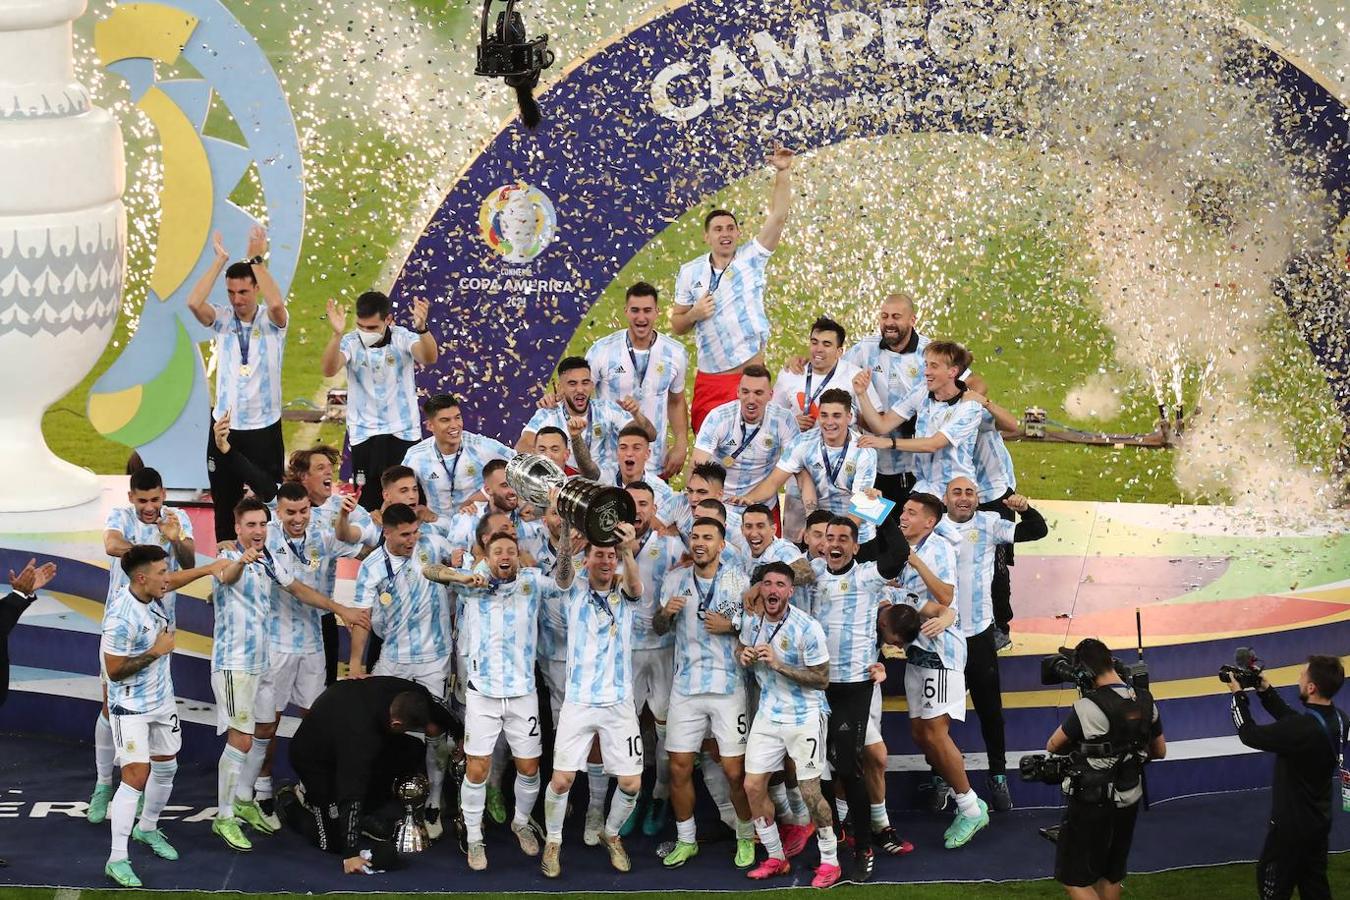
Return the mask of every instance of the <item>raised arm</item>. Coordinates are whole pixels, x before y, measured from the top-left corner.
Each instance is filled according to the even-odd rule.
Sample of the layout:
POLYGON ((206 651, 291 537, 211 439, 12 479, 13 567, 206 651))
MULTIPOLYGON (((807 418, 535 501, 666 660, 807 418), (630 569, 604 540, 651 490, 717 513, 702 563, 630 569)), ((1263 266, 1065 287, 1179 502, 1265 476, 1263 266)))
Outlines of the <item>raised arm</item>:
POLYGON ((336 376, 344 368, 346 361, 345 355, 341 349, 341 342, 345 332, 346 318, 345 308, 341 307, 334 298, 327 300, 326 317, 331 332, 329 341, 325 346, 321 359, 321 370, 324 377, 329 378, 336 376))
MULTIPOLYGON (((865 369, 856 373, 853 379, 853 386, 857 407, 858 417, 867 429, 877 435, 884 435, 899 427, 905 420, 897 413, 893 411, 880 412, 868 397, 871 386, 871 372, 865 369)), ((876 440, 868 441, 864 439, 859 442, 861 446, 876 448, 876 440)), ((884 438, 881 448, 888 448, 884 438)))
POLYGON ((569 590, 574 582, 575 575, 573 553, 572 533, 570 523, 564 518, 562 522, 558 543, 558 556, 554 574, 555 584, 562 590, 569 590))
POLYGON ((747 506, 763 502, 767 499, 776 495, 780 489, 793 474, 776 466, 767 477, 743 496, 730 498, 730 502, 735 505, 747 506))
POLYGON ((770 199, 768 214, 757 237, 757 241, 767 250, 772 251, 778 246, 790 211, 792 191, 790 170, 795 159, 793 151, 779 147, 769 158, 769 163, 776 171, 770 199))
POLYGON ((427 300, 419 298, 413 300, 412 319, 412 330, 420 336, 417 341, 412 347, 412 354, 415 361, 424 366, 433 364, 439 356, 439 346, 436 339, 427 326, 427 319, 429 311, 429 304, 427 300))
POLYGON ((640 568, 635 559, 634 554, 636 543, 636 533, 633 524, 622 522, 616 527, 616 531, 620 537, 620 543, 618 547, 620 562, 623 568, 623 592, 630 598, 637 599, 642 596, 643 590, 640 568))
POLYGON ((277 283, 268 270, 265 263, 251 261, 265 256, 268 246, 266 231, 259 225, 255 225, 249 232, 248 255, 252 265, 252 272, 260 293, 266 305, 268 317, 277 328, 285 328, 288 323, 288 315, 283 297, 277 283))
POLYGON ((646 433, 649 441, 655 441, 657 437, 655 426, 645 415, 636 399, 631 396, 618 399, 618 406, 631 416, 632 422, 642 428, 646 433))
POLYGON ((586 427, 586 420, 578 416, 569 416, 567 420, 567 428, 569 435, 569 444, 577 464, 578 473, 583 477, 592 480, 598 480, 600 476, 599 466, 594 460, 589 445, 584 438, 586 427))
POLYGON ((225 559, 216 559, 207 565, 199 567, 194 567, 168 573, 167 578, 168 590, 177 591, 194 581, 207 576, 218 576, 226 570, 232 563, 225 559))
POLYGON ((936 575, 918 553, 912 553, 908 558, 908 563, 919 575, 935 601, 945 607, 950 607, 954 597, 954 585, 943 581, 936 575))
POLYGON ((113 529, 106 529, 103 536, 105 552, 108 556, 120 558, 133 546, 120 531, 113 529))
POLYGON ((209 295, 228 263, 229 255, 224 246, 221 234, 217 231, 213 235, 213 246, 215 257, 211 265, 194 286, 188 295, 187 302, 188 309, 201 325, 209 327, 214 323, 216 316, 215 310, 208 302, 209 295))

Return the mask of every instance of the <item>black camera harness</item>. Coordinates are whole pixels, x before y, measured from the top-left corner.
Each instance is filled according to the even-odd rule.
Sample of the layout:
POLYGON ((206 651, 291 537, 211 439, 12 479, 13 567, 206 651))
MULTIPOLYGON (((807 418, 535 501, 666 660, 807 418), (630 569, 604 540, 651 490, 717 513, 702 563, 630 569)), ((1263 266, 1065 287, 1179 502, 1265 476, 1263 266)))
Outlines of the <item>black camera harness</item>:
POLYGON ((1153 720, 1154 701, 1148 694, 1143 701, 1129 683, 1122 685, 1129 693, 1123 696, 1114 684, 1100 687, 1083 694, 1083 699, 1089 700, 1102 711, 1109 723, 1108 733, 1101 740, 1082 743, 1076 753, 1084 759, 1110 759, 1114 762, 1108 769, 1084 765, 1071 775, 1068 794, 1080 802, 1100 805, 1113 802, 1118 794, 1135 788, 1141 782, 1143 766, 1146 761, 1150 727, 1153 720))

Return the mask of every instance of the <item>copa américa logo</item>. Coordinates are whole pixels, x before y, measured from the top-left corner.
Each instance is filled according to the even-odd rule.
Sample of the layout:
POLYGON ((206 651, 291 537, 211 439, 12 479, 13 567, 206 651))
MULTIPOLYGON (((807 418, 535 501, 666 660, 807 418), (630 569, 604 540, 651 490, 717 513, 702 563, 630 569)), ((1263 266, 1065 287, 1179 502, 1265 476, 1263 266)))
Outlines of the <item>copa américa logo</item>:
POLYGON ((534 186, 519 181, 493 189, 484 199, 480 208, 480 232, 484 241, 508 263, 525 264, 539 256, 557 234, 556 211, 549 197, 534 186))

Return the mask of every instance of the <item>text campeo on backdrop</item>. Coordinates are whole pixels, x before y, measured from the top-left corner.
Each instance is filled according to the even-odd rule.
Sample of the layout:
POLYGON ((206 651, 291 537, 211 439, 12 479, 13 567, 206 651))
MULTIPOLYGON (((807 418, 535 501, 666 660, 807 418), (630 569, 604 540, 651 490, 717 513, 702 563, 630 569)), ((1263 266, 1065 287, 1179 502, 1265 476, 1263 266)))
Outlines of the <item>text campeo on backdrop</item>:
MULTIPOLYGON (((532 414, 533 402, 583 316, 624 265, 652 238, 708 195, 752 172, 778 143, 803 151, 858 137, 918 132, 979 133, 1015 139, 1023 129, 1014 111, 998 104, 1022 79, 1017 60, 1002 39, 1029 10, 1020 3, 936 2, 896 5, 836 0, 794 5, 761 0, 733 4, 693 0, 646 21, 576 65, 540 98, 545 123, 531 133, 514 119, 492 140, 455 183, 407 258, 391 295, 400 304, 420 295, 432 300, 431 320, 450 351, 418 377, 421 392, 449 391, 464 399, 483 431, 509 443, 532 414)), ((1343 218, 1350 204, 1350 172, 1343 105, 1322 85, 1243 29, 1238 38, 1279 91, 1272 104, 1282 112, 1279 137, 1287 146, 1325 162, 1319 176, 1343 218)), ((1325 330, 1306 339, 1335 388, 1346 384, 1346 361, 1325 330)), ((1337 403, 1350 418, 1350 391, 1337 390, 1337 403)))

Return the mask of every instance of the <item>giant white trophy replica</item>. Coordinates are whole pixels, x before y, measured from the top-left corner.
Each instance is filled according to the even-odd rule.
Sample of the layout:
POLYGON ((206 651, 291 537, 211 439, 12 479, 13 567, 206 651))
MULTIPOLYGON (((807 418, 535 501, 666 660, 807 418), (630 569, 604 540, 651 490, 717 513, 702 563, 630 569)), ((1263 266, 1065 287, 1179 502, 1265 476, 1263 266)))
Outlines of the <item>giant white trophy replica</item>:
POLYGON ((22 512, 73 506, 97 498, 100 486, 94 474, 57 458, 46 445, 40 428, 44 411, 74 387, 94 366, 110 337, 120 306, 125 258, 124 159, 121 129, 109 113, 92 105, 86 89, 73 78, 72 22, 85 10, 86 0, 0 0, 0 474, 0 512, 22 512))

